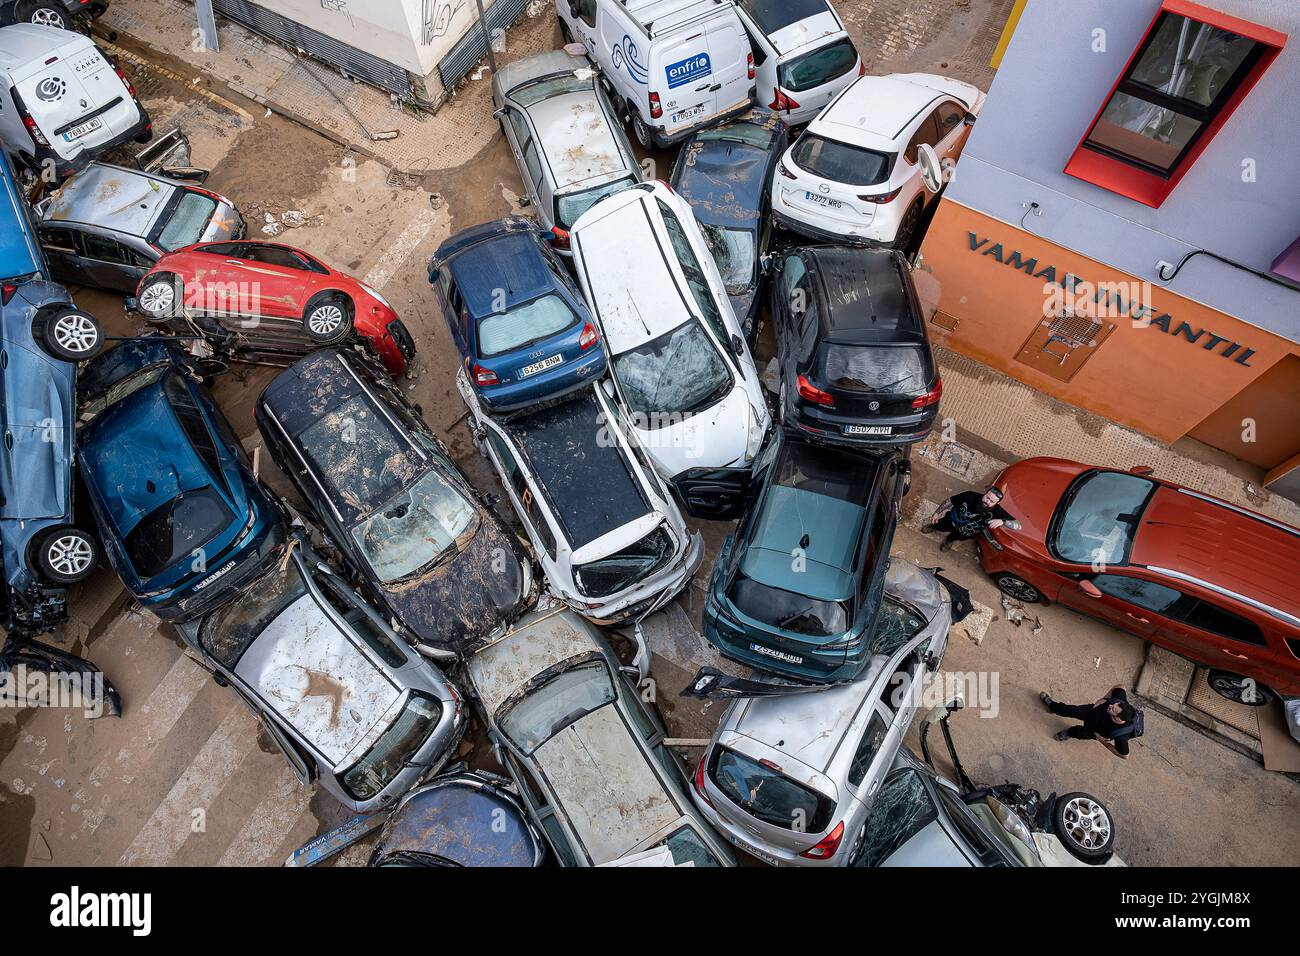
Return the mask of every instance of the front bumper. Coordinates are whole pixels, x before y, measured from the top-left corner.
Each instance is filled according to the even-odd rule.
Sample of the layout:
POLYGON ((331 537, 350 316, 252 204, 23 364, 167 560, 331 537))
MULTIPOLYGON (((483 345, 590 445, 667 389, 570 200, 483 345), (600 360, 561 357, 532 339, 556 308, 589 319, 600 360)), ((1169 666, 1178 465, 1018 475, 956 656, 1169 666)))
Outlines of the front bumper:
POLYGON ((612 626, 636 619, 651 608, 664 606, 684 590, 702 563, 704 550, 702 538, 698 532, 691 534, 688 545, 677 562, 655 575, 648 581, 624 593, 613 601, 595 609, 576 604, 575 609, 591 622, 603 626, 612 626))

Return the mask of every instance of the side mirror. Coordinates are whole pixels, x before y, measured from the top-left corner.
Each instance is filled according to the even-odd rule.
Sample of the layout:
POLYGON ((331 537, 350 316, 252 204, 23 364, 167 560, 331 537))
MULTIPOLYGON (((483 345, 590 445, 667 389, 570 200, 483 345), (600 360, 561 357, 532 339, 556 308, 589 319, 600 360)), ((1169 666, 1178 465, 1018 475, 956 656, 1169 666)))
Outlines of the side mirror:
POLYGON ((1078 582, 1078 587, 1081 592, 1093 598, 1098 598, 1102 597, 1102 591, 1090 580, 1082 580, 1078 582))
POLYGON ((776 271, 777 266, 776 257, 770 253, 764 253, 759 260, 760 271, 762 275, 770 275, 776 271))
POLYGON ((951 714, 964 708, 964 698, 959 692, 942 704, 936 706, 927 712, 923 723, 931 725, 941 722, 951 714))
POLYGON ((1138 465, 1129 469, 1129 473, 1141 476, 1149 476, 1154 474, 1154 467, 1142 465, 1138 465))
POLYGON ((501 121, 505 119, 507 111, 505 107, 497 109, 492 114, 494 119, 501 121))
POLYGON ((435 263, 431 261, 428 271, 428 280, 431 285, 435 284, 438 280, 440 276, 440 267, 435 263))
POLYGON ((735 355, 739 356, 743 356, 745 349, 744 340, 738 335, 732 333, 731 340, 731 346, 735 355))
POLYGON ((601 388, 610 400, 613 400, 617 397, 613 383, 607 378, 601 380, 601 388))
POLYGON ((937 192, 943 184, 943 170, 941 162, 934 148, 925 142, 917 145, 917 163, 920 168, 924 187, 930 192, 937 192))
POLYGON ((967 112, 963 119, 963 125, 970 127, 976 124, 977 118, 975 114, 967 112))

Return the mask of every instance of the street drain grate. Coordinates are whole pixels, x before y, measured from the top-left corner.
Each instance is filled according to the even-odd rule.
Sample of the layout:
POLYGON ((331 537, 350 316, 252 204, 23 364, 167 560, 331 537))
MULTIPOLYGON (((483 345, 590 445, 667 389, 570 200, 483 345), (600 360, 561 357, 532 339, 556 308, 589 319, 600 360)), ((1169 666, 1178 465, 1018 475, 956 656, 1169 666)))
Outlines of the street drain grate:
POLYGON ((1208 671, 1204 668, 1197 667, 1193 676, 1186 701, 1188 705, 1256 739, 1261 738, 1256 713, 1257 708, 1231 701, 1217 693, 1209 686, 1207 678, 1208 671))

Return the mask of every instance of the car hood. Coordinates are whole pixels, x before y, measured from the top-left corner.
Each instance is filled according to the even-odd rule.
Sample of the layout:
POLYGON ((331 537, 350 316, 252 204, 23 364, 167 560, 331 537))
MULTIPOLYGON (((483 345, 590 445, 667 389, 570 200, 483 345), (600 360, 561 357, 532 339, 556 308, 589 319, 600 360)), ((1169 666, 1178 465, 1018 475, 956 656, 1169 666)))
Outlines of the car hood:
POLYGON ((459 653, 478 644, 497 628, 513 621, 527 596, 520 594, 524 573, 522 564, 527 558, 514 536, 504 529, 493 513, 483 513, 478 530, 464 550, 423 576, 382 591, 394 615, 421 642, 437 649, 459 653))
POLYGON ((654 429, 635 428, 639 442, 652 457, 660 473, 670 478, 692 468, 715 468, 727 466, 743 458, 751 429, 761 428, 750 411, 747 393, 742 382, 738 382, 723 399, 689 418, 654 429))
POLYGON ((1006 494, 1000 505, 1021 523, 1021 529, 1016 532, 999 531, 1031 544, 1041 549, 1045 543, 1049 524, 1055 509, 1070 483, 1090 466, 1062 459, 1046 458, 1030 458, 1012 465, 1002 472, 995 484, 1006 494))

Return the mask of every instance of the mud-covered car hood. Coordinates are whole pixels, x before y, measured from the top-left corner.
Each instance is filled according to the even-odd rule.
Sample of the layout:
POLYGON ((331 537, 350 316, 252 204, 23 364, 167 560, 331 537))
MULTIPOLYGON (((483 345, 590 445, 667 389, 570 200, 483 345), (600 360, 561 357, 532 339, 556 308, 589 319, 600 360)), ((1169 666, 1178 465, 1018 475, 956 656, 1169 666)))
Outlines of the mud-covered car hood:
POLYGON ((433 569, 430 573, 382 593, 396 618, 420 642, 437 649, 460 653, 480 643, 495 629, 514 620, 529 596, 521 593, 525 574, 522 564, 529 560, 516 539, 492 512, 484 512, 475 537, 458 555, 433 569))

